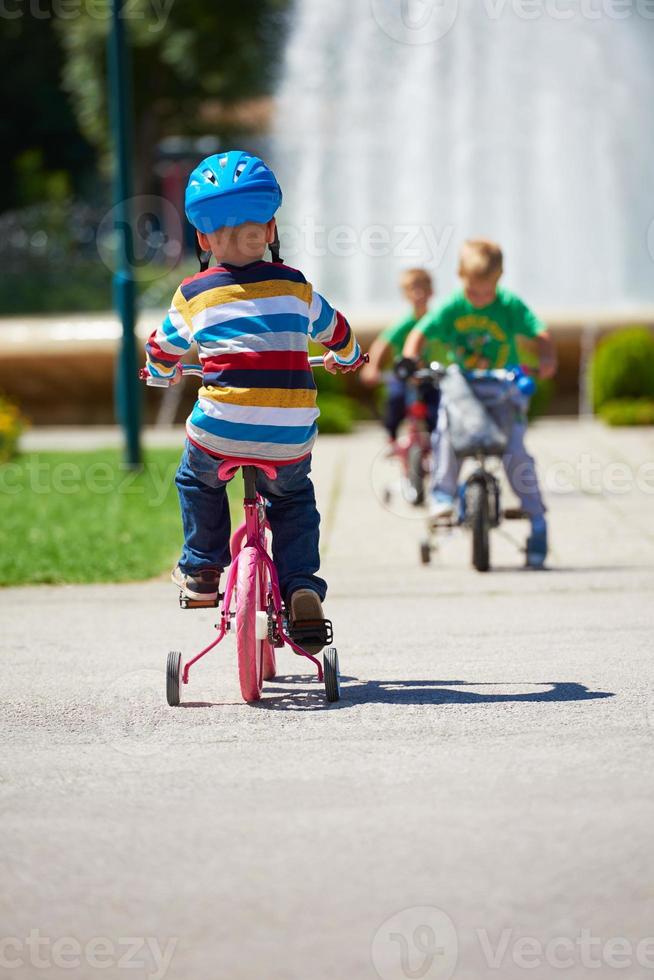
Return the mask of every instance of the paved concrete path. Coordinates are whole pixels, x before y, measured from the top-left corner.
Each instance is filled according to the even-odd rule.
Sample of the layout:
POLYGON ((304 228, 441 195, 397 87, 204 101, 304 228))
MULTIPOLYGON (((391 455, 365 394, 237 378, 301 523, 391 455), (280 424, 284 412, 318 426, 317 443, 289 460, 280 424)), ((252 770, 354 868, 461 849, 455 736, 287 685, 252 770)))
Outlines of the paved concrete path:
MULTIPOLYGON (((593 424, 549 422, 535 426, 530 438, 549 494, 553 545, 550 572, 525 573, 516 545, 494 534, 494 572, 480 576, 469 569, 469 539, 461 532, 446 536, 431 568, 417 563, 421 521, 400 503, 379 504, 379 489, 393 472, 379 454, 381 439, 374 429, 345 440, 322 438, 315 471, 323 513, 326 576, 345 678, 342 703, 329 707, 292 654, 281 657, 281 674, 256 707, 239 701, 232 643, 193 673, 186 708, 172 711, 163 705, 163 667, 167 648, 196 649, 211 636, 211 615, 179 611, 172 587, 164 581, 128 586, 4 590, 1 595, 2 690, 0 780, 2 875, 0 929, 0 977, 167 977, 171 980, 283 980, 525 977, 654 976, 654 859, 653 545, 654 438, 651 431, 610 432, 593 424)), ((520 544, 525 528, 515 524, 506 529, 520 544)))

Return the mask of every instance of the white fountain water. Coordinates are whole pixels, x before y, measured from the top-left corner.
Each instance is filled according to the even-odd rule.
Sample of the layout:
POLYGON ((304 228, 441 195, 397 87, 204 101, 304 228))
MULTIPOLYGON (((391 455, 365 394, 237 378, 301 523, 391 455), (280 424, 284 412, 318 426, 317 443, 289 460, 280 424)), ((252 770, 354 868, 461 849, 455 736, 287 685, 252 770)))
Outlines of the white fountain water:
POLYGON ((286 257, 338 302, 361 308, 397 306, 397 274, 403 267, 425 264, 436 273, 440 293, 454 285, 458 245, 467 236, 486 236, 501 241, 506 253, 507 282, 536 305, 615 308, 654 300, 654 0, 507 0, 363 0, 296 0, 276 103, 272 155, 286 196, 281 218, 286 257))

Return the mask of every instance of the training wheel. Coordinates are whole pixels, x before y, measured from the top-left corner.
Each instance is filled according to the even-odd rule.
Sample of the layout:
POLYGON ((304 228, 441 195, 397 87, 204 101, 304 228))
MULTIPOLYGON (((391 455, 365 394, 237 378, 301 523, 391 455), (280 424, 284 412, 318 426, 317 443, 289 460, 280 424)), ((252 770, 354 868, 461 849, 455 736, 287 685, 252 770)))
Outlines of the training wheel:
POLYGON ((335 647, 329 647, 324 651, 323 658, 323 668, 326 697, 328 702, 336 702, 340 700, 340 677, 338 657, 337 651, 335 647))
POLYGON ((166 672, 166 690, 167 702, 169 706, 180 706, 180 682, 182 653, 176 651, 172 651, 168 653, 166 672))

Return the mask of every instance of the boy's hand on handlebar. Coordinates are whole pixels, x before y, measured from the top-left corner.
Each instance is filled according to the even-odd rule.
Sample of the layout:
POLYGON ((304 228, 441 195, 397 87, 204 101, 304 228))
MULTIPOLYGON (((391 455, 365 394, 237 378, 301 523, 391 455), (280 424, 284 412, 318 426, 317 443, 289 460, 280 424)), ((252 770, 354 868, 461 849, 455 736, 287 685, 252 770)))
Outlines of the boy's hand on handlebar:
POLYGON ((346 373, 352 372, 358 370, 366 361, 367 357, 364 355, 351 365, 343 365, 337 361, 333 352, 329 351, 323 358, 323 363, 324 367, 329 373, 334 374, 339 372, 346 373))
POLYGON ((415 358, 405 356, 401 356, 394 361, 393 370, 396 377, 403 381, 406 381, 415 374, 418 367, 418 360, 415 358))
POLYGON ((183 378, 183 372, 181 362, 176 365, 175 371, 172 377, 170 378, 169 383, 171 386, 179 384, 183 378))

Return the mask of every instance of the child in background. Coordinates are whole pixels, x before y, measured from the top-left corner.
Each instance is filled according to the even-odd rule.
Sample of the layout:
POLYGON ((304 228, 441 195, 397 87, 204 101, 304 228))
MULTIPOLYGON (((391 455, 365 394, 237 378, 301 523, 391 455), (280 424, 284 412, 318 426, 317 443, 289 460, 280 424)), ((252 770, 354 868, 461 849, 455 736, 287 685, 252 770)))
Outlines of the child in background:
MULTIPOLYGON (((323 618, 322 605, 327 585, 319 576, 319 515, 310 478, 311 453, 317 434, 316 386, 308 360, 308 340, 317 341, 330 351, 323 360, 328 371, 353 371, 360 363, 360 348, 346 320, 308 283, 302 273, 279 262, 267 262, 263 257, 268 246, 275 257, 278 241, 274 215, 283 198, 274 174, 260 159, 238 150, 206 157, 190 175, 185 201, 187 217, 196 229, 199 252, 211 252, 218 264, 184 280, 175 294, 168 316, 146 343, 147 366, 152 376, 180 381, 180 359, 195 341, 203 368, 203 386, 186 426, 187 442, 176 477, 183 519, 184 547, 171 579, 188 598, 216 600, 221 573, 230 562, 230 517, 225 483, 217 477, 220 460, 229 456, 247 463, 272 462, 278 471, 274 480, 257 471, 257 489, 267 499, 274 560, 292 625, 323 618)), ((307 644, 309 653, 319 652, 307 644)))
MULTIPOLYGON (((499 245, 481 238, 465 242, 461 250, 459 269, 462 287, 447 298, 434 310, 423 317, 409 334, 404 349, 404 356, 417 359, 429 339, 437 339, 448 348, 449 358, 465 370, 518 367, 517 337, 533 342, 539 359, 539 377, 551 378, 556 370, 556 357, 551 337, 545 326, 519 298, 498 284, 503 271, 503 256, 499 245)), ((543 567, 547 553, 547 529, 544 504, 541 496, 533 458, 527 453, 524 443, 526 420, 523 403, 519 419, 513 428, 503 463, 509 481, 531 523, 531 532, 527 542, 527 564, 531 567, 543 567)), ((448 437, 446 413, 442 404, 433 438, 435 464, 431 515, 435 518, 447 517, 453 512, 459 468, 448 437)))
MULTIPOLYGON (((382 365, 387 357, 392 354, 393 359, 401 355, 404 344, 410 332, 427 312, 430 300, 434 291, 431 277, 425 269, 413 268, 403 272, 400 278, 400 288, 411 308, 407 315, 397 322, 385 328, 374 341, 369 351, 369 362, 361 370, 361 379, 364 384, 374 388, 380 382, 382 365)), ((406 414, 408 389, 407 382, 393 376, 389 381, 383 419, 384 425, 388 433, 391 447, 395 444, 399 427, 406 414)), ((435 428, 438 405, 438 392, 434 389, 424 391, 424 397, 429 412, 426 421, 430 432, 435 428)))

